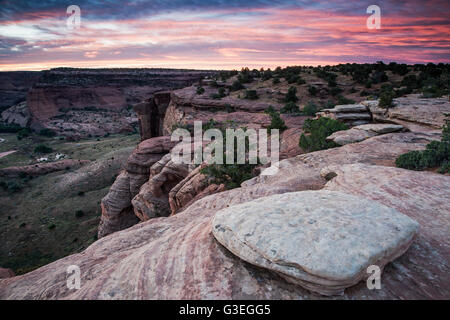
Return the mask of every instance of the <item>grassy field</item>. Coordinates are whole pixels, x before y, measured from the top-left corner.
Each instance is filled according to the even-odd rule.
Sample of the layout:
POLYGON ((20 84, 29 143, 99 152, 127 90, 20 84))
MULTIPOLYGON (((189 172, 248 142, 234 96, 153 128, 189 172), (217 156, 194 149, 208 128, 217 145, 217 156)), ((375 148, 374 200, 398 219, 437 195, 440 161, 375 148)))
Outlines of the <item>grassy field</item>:
POLYGON ((0 266, 13 269, 17 274, 23 274, 43 265, 84 249, 96 240, 97 229, 101 212, 100 201, 105 196, 124 163, 139 141, 139 135, 113 135, 99 139, 95 138, 74 142, 69 142, 55 138, 46 138, 34 135, 19 141, 15 134, 0 134, 0 138, 6 140, 0 143, 0 153, 12 150, 19 150, 0 159, 0 168, 36 163, 35 159, 41 156, 33 152, 36 145, 43 143, 54 150, 52 154, 63 153, 74 159, 89 160, 93 162, 79 169, 56 172, 31 179, 27 178, 16 178, 13 182, 21 186, 21 190, 17 192, 0 189, 0 266))

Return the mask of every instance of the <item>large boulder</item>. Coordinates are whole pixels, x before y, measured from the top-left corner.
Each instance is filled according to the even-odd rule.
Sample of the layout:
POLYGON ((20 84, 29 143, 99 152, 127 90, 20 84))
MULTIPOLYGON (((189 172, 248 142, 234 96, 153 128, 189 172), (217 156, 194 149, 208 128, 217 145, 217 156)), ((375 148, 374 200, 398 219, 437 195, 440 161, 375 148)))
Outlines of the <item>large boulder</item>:
POLYGON ((376 265, 382 270, 386 264, 403 254, 409 247, 418 228, 418 223, 395 210, 365 198, 352 196, 340 192, 321 190, 289 193, 267 197, 223 209, 216 213, 212 226, 212 233, 218 241, 238 257, 254 265, 275 271, 288 281, 324 295, 343 294, 345 288, 352 286, 368 277, 367 268, 372 265, 376 265))

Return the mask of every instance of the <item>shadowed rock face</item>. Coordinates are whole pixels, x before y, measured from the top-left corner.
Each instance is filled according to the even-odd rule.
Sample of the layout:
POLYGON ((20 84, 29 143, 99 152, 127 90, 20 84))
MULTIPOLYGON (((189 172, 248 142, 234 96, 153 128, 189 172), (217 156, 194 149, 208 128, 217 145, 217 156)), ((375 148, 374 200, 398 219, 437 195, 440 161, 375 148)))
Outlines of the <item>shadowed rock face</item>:
MULTIPOLYGON (((213 72, 203 71, 148 69, 96 69, 98 70, 60 68, 43 72, 39 82, 34 85, 27 97, 27 103, 31 116, 31 128, 38 130, 46 127, 68 136, 75 135, 84 136, 129 131, 133 129, 130 125, 135 123, 130 118, 136 117, 131 111, 131 106, 142 101, 157 92, 181 88, 192 84, 213 72)), ((156 100, 161 105, 166 104, 164 97, 156 100)))
POLYGON ((125 229, 139 222, 139 219, 135 216, 131 202, 134 197, 138 194, 141 187, 144 183, 148 181, 150 173, 150 167, 159 160, 172 149, 176 142, 170 142, 170 137, 158 137, 144 141, 136 148, 127 161, 124 169, 117 178, 107 195, 101 201, 102 215, 99 227, 98 237, 100 238, 117 231, 125 229))
POLYGON ((350 144, 339 148, 311 153, 282 161, 280 171, 274 176, 263 179, 257 178, 240 188, 209 196, 197 201, 175 216, 153 219, 99 240, 83 252, 67 257, 22 276, 0 280, 0 299, 245 299, 317 299, 322 298, 298 286, 287 282, 272 272, 252 266, 236 257, 218 243, 211 234, 212 218, 217 211, 226 207, 270 195, 318 188, 342 192, 375 201, 395 209, 419 222, 421 226, 417 237, 408 251, 402 257, 387 265, 382 276, 382 289, 370 291, 363 282, 346 290, 341 299, 450 299, 449 259, 450 255, 448 239, 450 183, 448 177, 428 172, 418 172, 388 167, 399 154, 412 150, 423 149, 428 142, 436 137, 411 133, 395 133, 371 138, 360 143, 350 144), (67 269, 69 265, 78 265, 81 269, 81 289, 76 291, 68 289, 66 285, 67 269), (329 182, 320 176, 329 170, 337 176, 329 182), (339 169, 324 169, 334 163, 339 164, 339 169))
POLYGON ((15 275, 13 271, 9 269, 3 268, 0 267, 0 279, 9 278, 14 277, 15 275))
POLYGON ((167 108, 170 102, 170 92, 159 92, 154 94, 154 96, 146 101, 138 104, 134 106, 134 110, 138 116, 141 138, 142 141, 155 137, 162 136, 163 134, 163 121, 165 114, 167 108))

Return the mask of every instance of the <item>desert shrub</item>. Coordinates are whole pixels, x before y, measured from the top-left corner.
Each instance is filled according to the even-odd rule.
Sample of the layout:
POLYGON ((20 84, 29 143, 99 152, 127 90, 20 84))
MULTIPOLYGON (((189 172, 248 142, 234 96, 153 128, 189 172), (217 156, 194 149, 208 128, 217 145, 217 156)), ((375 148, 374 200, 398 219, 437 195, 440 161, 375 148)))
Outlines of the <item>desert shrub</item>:
POLYGON ((360 93, 360 97, 361 96, 363 97, 368 96, 372 94, 370 91, 366 90, 362 90, 360 93))
POLYGON ((237 80, 233 82, 230 88, 231 91, 236 91, 241 90, 245 88, 243 84, 238 80, 237 80))
POLYGON ((80 210, 77 210, 75 214, 76 219, 77 218, 80 218, 84 216, 84 211, 80 210))
POLYGON ((416 76, 414 75, 407 75, 402 79, 401 84, 403 86, 409 87, 413 89, 419 88, 418 87, 418 80, 416 76))
POLYGON ((80 197, 85 195, 85 192, 84 191, 80 191, 76 194, 79 196, 80 196, 80 197))
POLYGON ((0 133, 17 133, 22 130, 22 127, 21 127, 17 125, 12 124, 10 125, 0 124, 0 133))
POLYGON ((230 104, 226 104, 225 107, 225 109, 227 113, 231 113, 236 111, 234 107, 233 108, 230 104))
POLYGON ((367 81, 365 84, 365 88, 369 89, 372 88, 372 82, 371 81, 367 81))
POLYGON ((306 82, 303 78, 299 77, 296 81, 297 86, 298 85, 302 85, 307 83, 306 82))
POLYGON ((337 98, 338 102, 338 104, 342 105, 349 104, 354 104, 355 102, 354 100, 347 98, 341 95, 340 94, 337 98))
POLYGON ((227 189, 231 189, 238 188, 245 181, 250 179, 254 176, 253 171, 256 165, 246 164, 233 164, 229 165, 229 164, 218 165, 214 164, 201 169, 201 173, 211 178, 213 180, 210 182, 217 184, 224 184, 227 189))
POLYGON ((253 100, 257 100, 259 97, 256 91, 257 90, 246 90, 245 95, 245 99, 253 100))
POLYGON ((242 69, 240 74, 238 76, 238 81, 242 84, 249 83, 253 82, 254 79, 253 79, 252 75, 248 69, 249 68, 245 68, 243 69, 242 69))
POLYGON ((52 148, 47 146, 43 144, 39 144, 41 145, 36 146, 34 150, 35 153, 42 153, 44 154, 53 152, 53 150, 52 148))
MULTIPOLYGON (((231 189, 238 188, 243 182, 252 178, 255 174, 255 169, 258 164, 229 164, 223 163, 225 164, 213 164, 203 168, 200 172, 210 178, 210 183, 219 184, 224 184, 227 189, 231 189)), ((235 142, 234 147, 234 152, 235 160, 237 157, 237 145, 235 142)), ((223 155, 224 163, 226 160, 226 155, 227 151, 225 147, 223 151, 223 155)), ((246 136, 246 148, 248 151, 249 144, 249 140, 246 136)), ((226 134, 224 134, 224 142, 224 146, 226 146, 226 134)), ((223 131, 223 128, 217 128, 223 131)))
POLYGON ((440 169, 439 168, 438 173, 445 174, 446 174, 450 173, 450 161, 445 161, 442 165, 440 169))
POLYGON ((271 70, 269 68, 268 70, 263 72, 262 78, 264 81, 267 80, 271 79, 273 76, 273 74, 271 70))
POLYGON ((39 135, 48 137, 52 137, 56 136, 56 132, 50 129, 46 128, 41 130, 40 129, 39 135))
POLYGON ((48 227, 49 230, 52 230, 56 228, 56 225, 54 224, 50 224, 48 227))
POLYGON ((425 98, 434 98, 441 97, 447 93, 448 91, 444 88, 440 87, 437 85, 433 85, 429 86, 424 86, 422 89, 422 96, 425 98))
POLYGON ((336 96, 342 93, 343 91, 342 89, 336 86, 337 87, 331 87, 329 90, 329 91, 332 96, 336 96))
POLYGON ((283 114, 295 113, 299 113, 300 111, 299 107, 293 102, 289 102, 282 108, 281 108, 280 112, 283 114))
POLYGON ((285 102, 294 102, 294 103, 298 101, 299 100, 297 96, 296 97, 297 92, 297 88, 293 86, 291 86, 288 90, 288 91, 285 97, 285 102))
POLYGON ((312 119, 307 119, 303 127, 305 132, 309 133, 309 135, 302 134, 299 142, 299 146, 306 152, 310 152, 332 148, 339 146, 332 141, 326 141, 326 138, 335 132, 348 129, 346 124, 330 118, 322 117, 314 120, 312 119))
POLYGON ((442 140, 440 141, 433 141, 427 145, 425 150, 421 151, 412 151, 400 156, 396 159, 396 166, 402 168, 412 170, 423 170, 427 168, 434 168, 441 167, 437 172, 444 173, 448 173, 450 158, 450 152, 449 121, 447 118, 446 123, 443 129, 442 140))
POLYGON ((281 118, 279 113, 275 111, 271 111, 273 112, 269 112, 269 114, 271 118, 271 123, 269 127, 268 126, 269 134, 270 134, 272 129, 277 129, 281 132, 287 129, 287 127, 285 123, 281 118))
POLYGON ((23 190, 23 186, 20 182, 14 181, 0 181, 0 186, 3 190, 8 192, 11 193, 17 193, 23 190))
POLYGON ((308 89, 310 95, 315 96, 317 95, 318 91, 317 87, 313 86, 309 86, 308 89))
POLYGON ((393 100, 395 97, 395 93, 392 91, 383 91, 382 93, 381 91, 379 102, 379 107, 384 108, 389 108, 394 106, 393 101, 393 100))
POLYGON ((275 77, 275 79, 274 77, 272 83, 275 84, 279 84, 280 82, 280 78, 279 77, 275 77))
POLYGON ((311 101, 303 108, 302 113, 307 116, 313 116, 318 112, 318 108, 316 104, 312 101, 311 101))
POLYGON ((17 133, 17 138, 18 140, 22 140, 24 138, 29 136, 30 134, 30 133, 29 129, 25 128, 21 130, 17 133))
POLYGON ((200 95, 204 93, 205 91, 205 89, 203 87, 199 86, 196 91, 197 95, 200 95))

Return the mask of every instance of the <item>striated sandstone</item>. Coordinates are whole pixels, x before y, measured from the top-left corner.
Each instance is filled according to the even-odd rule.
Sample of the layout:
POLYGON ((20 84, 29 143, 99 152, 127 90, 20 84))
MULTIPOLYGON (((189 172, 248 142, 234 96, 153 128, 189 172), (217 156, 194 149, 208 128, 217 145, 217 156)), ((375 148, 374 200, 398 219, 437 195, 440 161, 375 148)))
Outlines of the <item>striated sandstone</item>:
POLYGON ((340 145, 344 145, 348 144, 362 141, 374 136, 399 131, 403 129, 403 126, 399 125, 391 124, 366 124, 364 125, 356 126, 348 130, 339 131, 334 133, 327 138, 328 141, 333 141, 340 145))
POLYGON ((176 142, 171 142, 169 137, 158 137, 141 142, 128 159, 123 170, 116 180, 108 193, 102 200, 101 204, 102 214, 99 228, 98 237, 100 238, 112 233, 129 227, 139 222, 139 219, 135 216, 132 205, 132 200, 139 192, 142 185, 148 181, 150 172, 150 167, 159 160, 172 149, 176 142))
POLYGON ((393 209, 361 197, 357 197, 334 191, 321 190, 289 193, 265 197, 221 210, 217 212, 212 223, 212 231, 215 238, 236 256, 254 265, 274 271, 290 282, 297 284, 309 290, 325 295, 343 294, 345 289, 367 278, 367 268, 372 265, 377 265, 381 270, 388 263, 403 254, 409 247, 418 229, 418 225, 415 221, 393 209))
MULTIPOLYGON (((166 218, 153 219, 99 240, 83 252, 62 259, 20 277, 0 280, 0 299, 320 299, 321 297, 286 281, 272 272, 251 265, 232 255, 215 240, 211 233, 211 220, 218 210, 268 195, 297 191, 290 177, 281 170, 270 184, 261 183, 212 195, 196 202, 177 215, 166 218), (82 271, 81 290, 69 290, 66 285, 67 267, 74 264, 79 265, 82 271)), ((421 226, 418 234, 409 250, 402 256, 386 266, 383 273, 381 290, 369 290, 364 282, 347 289, 339 299, 450 299, 448 229, 450 225, 449 216, 450 208, 447 199, 450 195, 448 177, 428 172, 418 172, 380 166, 355 164, 339 167, 345 169, 345 173, 334 170, 338 175, 325 188, 373 200, 393 208, 419 222, 421 226), (361 168, 349 169, 360 165, 361 168)), ((379 153, 376 142, 382 136, 369 139, 359 144, 372 143, 371 152, 379 153)), ((383 150, 388 146, 381 141, 379 148, 383 150)), ((296 164, 303 166, 299 158, 296 164)))

